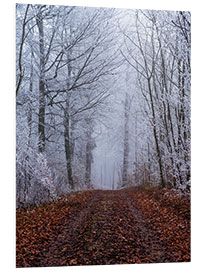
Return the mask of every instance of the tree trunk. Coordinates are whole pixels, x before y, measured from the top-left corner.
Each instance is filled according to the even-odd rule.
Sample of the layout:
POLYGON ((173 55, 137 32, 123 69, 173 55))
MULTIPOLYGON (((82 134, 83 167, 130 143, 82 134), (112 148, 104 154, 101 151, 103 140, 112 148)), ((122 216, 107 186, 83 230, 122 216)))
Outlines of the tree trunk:
POLYGON ((44 34, 43 19, 42 14, 40 11, 37 15, 36 19, 39 32, 39 37, 40 57, 40 69, 39 88, 39 109, 38 124, 39 144, 39 152, 44 152, 45 148, 45 76, 44 72, 45 68, 45 64, 44 45, 44 34))
POLYGON ((19 67, 19 77, 18 81, 16 85, 16 95, 17 97, 20 88, 21 82, 22 84, 23 76, 22 59, 23 53, 23 49, 25 38, 25 33, 26 21, 28 13, 28 11, 30 4, 28 4, 26 8, 25 14, 23 22, 22 32, 20 48, 19 53, 18 63, 19 67))
POLYGON ((149 77, 148 80, 148 87, 150 98, 150 102, 152 111, 153 123, 153 131, 155 142, 156 148, 158 159, 160 173, 161 185, 163 187, 165 187, 165 183, 163 173, 163 168, 162 164, 161 153, 158 138, 157 134, 156 117, 155 112, 154 103, 153 99, 151 85, 149 77))
POLYGON ((86 166, 85 179, 87 187, 89 187, 91 183, 91 168, 92 158, 91 147, 91 143, 88 141, 87 140, 86 147, 86 166))
POLYGON ((72 174, 72 164, 71 146, 69 132, 69 120, 67 116, 64 120, 65 122, 64 139, 65 152, 66 160, 67 175, 68 179, 68 184, 71 190, 74 190, 74 184, 72 174))
POLYGON ((28 121, 29 133, 29 138, 28 145, 30 145, 32 130, 32 100, 33 84, 33 61, 34 55, 32 51, 31 54, 31 62, 30 77, 30 81, 29 92, 30 96, 29 101, 29 105, 28 118, 27 116, 28 121))
POLYGON ((123 185, 124 187, 127 183, 128 173, 128 165, 129 153, 129 108, 130 110, 129 97, 127 93, 126 92, 125 100, 125 104, 124 111, 125 109, 124 116, 124 122, 125 120, 124 127, 124 144, 123 161, 123 172, 122 179, 123 185))

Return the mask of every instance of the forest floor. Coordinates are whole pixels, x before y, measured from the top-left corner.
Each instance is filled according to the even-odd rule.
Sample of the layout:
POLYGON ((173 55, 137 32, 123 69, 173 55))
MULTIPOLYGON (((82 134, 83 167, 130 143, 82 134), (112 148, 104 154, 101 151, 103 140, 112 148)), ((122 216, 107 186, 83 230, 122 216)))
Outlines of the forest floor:
POLYGON ((190 262, 190 199, 188 195, 180 196, 175 192, 171 190, 163 189, 164 190, 141 188, 132 188, 114 191, 104 190, 83 191, 71 193, 67 198, 39 207, 25 210, 21 209, 17 209, 16 224, 16 267, 25 267, 81 265, 94 265, 148 263, 175 262, 190 262))

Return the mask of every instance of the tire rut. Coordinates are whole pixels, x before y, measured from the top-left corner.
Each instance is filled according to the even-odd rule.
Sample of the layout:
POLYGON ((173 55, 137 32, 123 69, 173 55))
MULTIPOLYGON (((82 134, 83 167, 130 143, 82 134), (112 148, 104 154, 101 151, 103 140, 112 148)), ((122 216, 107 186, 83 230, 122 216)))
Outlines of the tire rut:
POLYGON ((142 262, 147 262, 145 263, 154 262, 169 262, 173 261, 173 257, 171 255, 168 251, 167 244, 160 240, 161 236, 161 234, 157 231, 151 228, 150 224, 146 221, 143 212, 137 208, 135 201, 129 196, 129 193, 123 192, 121 195, 126 203, 134 221, 134 225, 133 227, 136 239, 137 239, 138 245, 137 249, 137 254, 142 262))
POLYGON ((82 205, 80 204, 64 214, 63 224, 58 225, 56 236, 51 238, 48 247, 41 248, 40 253, 37 258, 33 261, 32 266, 57 266, 80 265, 95 265, 141 263, 173 262, 173 255, 168 249, 166 243, 162 242, 160 233, 151 227, 149 222, 146 221, 144 214, 136 205, 136 198, 132 198, 126 190, 109 191, 97 190, 89 194, 91 194, 82 205), (70 212, 74 213, 72 216, 70 212))
POLYGON ((93 194, 83 207, 83 208, 75 212, 74 216, 70 220, 69 216, 64 222, 63 229, 58 235, 54 240, 53 238, 49 245, 49 250, 45 250, 42 255, 40 261, 38 262, 40 266, 50 266, 57 265, 55 266, 61 265, 59 266, 67 265, 67 261, 63 259, 64 255, 64 252, 67 253, 66 258, 74 257, 75 251, 81 240, 81 237, 85 229, 88 224, 88 220, 90 217, 92 209, 97 198, 100 194, 99 190, 98 192, 93 194))

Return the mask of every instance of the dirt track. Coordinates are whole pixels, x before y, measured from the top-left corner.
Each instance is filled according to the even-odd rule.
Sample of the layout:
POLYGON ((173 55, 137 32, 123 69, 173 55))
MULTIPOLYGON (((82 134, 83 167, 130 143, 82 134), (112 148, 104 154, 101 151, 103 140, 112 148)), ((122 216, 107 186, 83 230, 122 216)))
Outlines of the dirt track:
MULTIPOLYGON (((55 209, 51 211, 61 211, 60 214, 56 212, 56 222, 54 221, 53 212, 50 215, 51 223, 43 226, 43 231, 49 229, 47 237, 41 242, 39 238, 28 251, 26 256, 22 254, 22 245, 21 238, 22 232, 17 233, 17 267, 28 266, 54 266, 77 265, 113 264, 130 263, 168 262, 181 261, 190 261, 190 254, 179 254, 177 250, 172 250, 170 241, 167 243, 161 232, 150 222, 148 215, 141 210, 141 200, 136 201, 136 192, 124 190, 116 191, 101 191, 99 190, 82 192, 66 200, 55 209)), ((25 221, 22 212, 17 215, 17 224, 23 231, 21 223, 25 221)), ((32 214, 26 213, 28 219, 38 211, 36 209, 32 214)), ((40 210, 48 212, 49 206, 44 210, 40 210)))

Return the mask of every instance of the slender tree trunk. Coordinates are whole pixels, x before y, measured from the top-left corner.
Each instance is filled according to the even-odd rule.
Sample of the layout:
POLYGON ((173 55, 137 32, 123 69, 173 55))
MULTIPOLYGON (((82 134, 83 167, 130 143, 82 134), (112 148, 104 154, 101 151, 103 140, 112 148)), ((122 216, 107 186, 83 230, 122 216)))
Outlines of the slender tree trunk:
POLYGON ((45 76, 44 72, 45 68, 45 63, 44 44, 44 34, 43 19, 42 14, 43 13, 39 12, 36 19, 39 32, 39 37, 40 57, 40 69, 39 88, 39 109, 38 124, 39 144, 39 152, 44 152, 45 148, 45 76))
POLYGON ((91 183, 91 166, 92 160, 91 145, 89 141, 87 141, 86 146, 86 168, 85 177, 86 185, 89 187, 91 183))
POLYGON ((150 152, 149 141, 147 144, 148 161, 148 183, 151 184, 151 178, 150 174, 151 170, 151 165, 150 152))
POLYGON ((124 187, 127 183, 128 173, 128 166, 129 160, 128 162, 129 156, 129 108, 130 110, 129 97, 127 93, 126 94, 125 98, 124 117, 124 122, 125 120, 124 127, 124 144, 123 161, 123 172, 122 179, 123 185, 124 187))
POLYGON ((161 182, 161 186, 164 187, 165 187, 165 183, 163 173, 163 167, 162 163, 161 154, 157 133, 156 118, 154 104, 152 93, 151 85, 150 80, 150 78, 148 78, 148 87, 150 98, 151 107, 152 111, 153 123, 153 131, 154 137, 156 148, 158 159, 160 175, 161 182))
POLYGON ((85 176, 85 180, 87 187, 90 187, 91 183, 91 170, 93 158, 92 153, 92 151, 94 147, 94 142, 92 137, 93 127, 93 123, 91 117, 87 117, 85 120, 86 124, 86 165, 85 176))
POLYGON ((22 62, 23 50, 25 35, 26 19, 27 19, 28 11, 30 4, 28 4, 26 8, 25 14, 23 22, 22 34, 21 38, 21 42, 20 47, 18 60, 19 70, 19 76, 16 86, 16 95, 17 97, 20 87, 20 86, 22 82, 23 76, 24 76, 23 73, 22 62))
MULTIPOLYGON (((33 83, 33 51, 31 54, 31 61, 30 78, 30 83, 29 90, 30 98, 29 103, 28 116, 27 116, 29 132, 28 137, 28 141, 27 150, 28 152, 31 144, 32 125, 32 101, 33 83)), ((24 192, 25 204, 27 201, 28 196, 29 198, 29 191, 31 180, 31 174, 29 166, 26 166, 24 173, 25 177, 25 181, 24 192)), ((28 154, 25 158, 26 161, 24 165, 29 164, 29 158, 28 154)))
POLYGON ((65 107, 64 114, 64 143, 65 149, 66 163, 68 182, 68 184, 71 190, 74 190, 75 187, 74 184, 72 172, 72 155, 73 147, 71 137, 71 128, 69 111, 70 109, 70 95, 69 90, 71 78, 71 66, 69 62, 69 55, 67 55, 67 63, 68 61, 67 70, 68 77, 67 82, 67 87, 65 107))
POLYGON ((65 127, 64 134, 64 142, 65 150, 66 162, 67 174, 68 180, 68 184, 71 190, 74 190, 74 184, 72 174, 72 163, 71 146, 69 132, 69 120, 67 116, 66 116, 64 120, 65 122, 64 129, 65 127))
POLYGON ((163 85, 163 89, 165 88, 166 93, 165 94, 165 98, 162 99, 162 102, 164 110, 163 112, 164 118, 163 117, 164 120, 163 125, 165 129, 166 139, 166 144, 168 151, 170 154, 170 159, 172 171, 172 183, 175 188, 176 186, 175 172, 174 165, 175 164, 174 157, 174 152, 176 148, 176 145, 174 137, 173 125, 171 115, 170 105, 168 97, 169 92, 168 87, 166 75, 166 71, 164 55, 162 48, 161 41, 159 37, 158 39, 160 44, 161 50, 160 49, 161 55, 162 73, 163 85), (172 137, 172 142, 171 140, 172 137))
POLYGON ((31 138, 32 128, 32 101, 33 85, 33 58, 34 56, 32 51, 31 56, 31 62, 30 77, 29 96, 30 94, 29 104, 28 119, 29 134, 29 138, 28 145, 30 145, 31 138))

